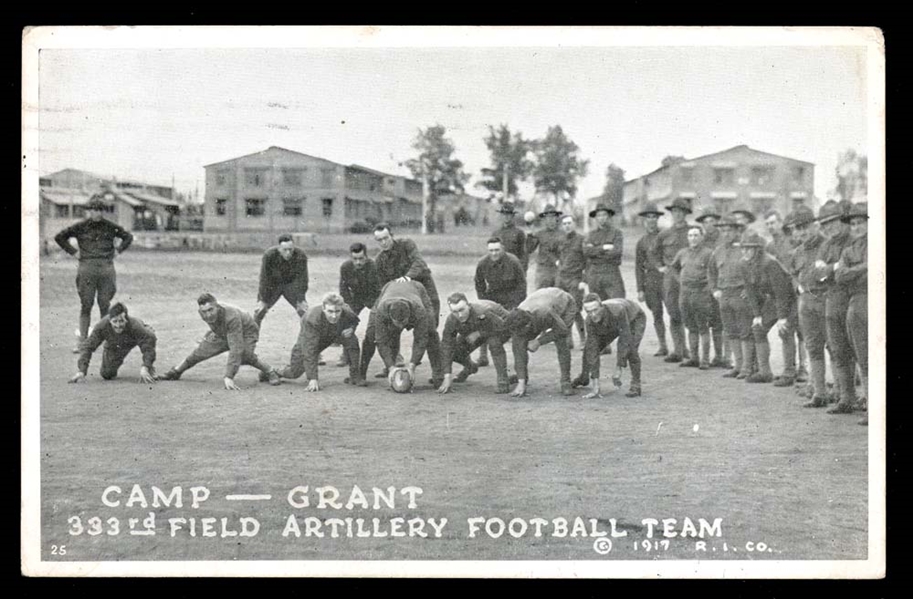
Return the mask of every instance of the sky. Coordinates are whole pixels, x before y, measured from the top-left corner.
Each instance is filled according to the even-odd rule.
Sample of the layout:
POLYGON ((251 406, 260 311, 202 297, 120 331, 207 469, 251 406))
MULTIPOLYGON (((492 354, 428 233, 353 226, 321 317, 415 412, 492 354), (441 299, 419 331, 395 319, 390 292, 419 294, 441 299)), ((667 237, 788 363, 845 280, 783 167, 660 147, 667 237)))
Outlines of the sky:
POLYGON ((483 141, 489 126, 504 124, 528 138, 543 137, 549 126, 560 125, 589 162, 589 173, 579 184, 578 200, 601 194, 610 162, 622 167, 628 180, 656 169, 665 155, 701 156, 744 143, 756 149, 815 163, 815 194, 823 199, 834 186, 837 153, 849 148, 868 154, 865 48, 858 46, 796 46, 411 47, 407 48, 362 47, 129 49, 54 48, 41 50, 39 61, 39 173, 46 174, 65 168, 78 168, 104 175, 170 185, 172 177, 179 192, 204 191, 204 165, 279 146, 345 164, 358 164, 388 172, 409 175, 401 163, 415 155, 412 143, 420 127, 444 124, 471 179, 467 192, 485 195, 473 185, 490 159, 483 141))

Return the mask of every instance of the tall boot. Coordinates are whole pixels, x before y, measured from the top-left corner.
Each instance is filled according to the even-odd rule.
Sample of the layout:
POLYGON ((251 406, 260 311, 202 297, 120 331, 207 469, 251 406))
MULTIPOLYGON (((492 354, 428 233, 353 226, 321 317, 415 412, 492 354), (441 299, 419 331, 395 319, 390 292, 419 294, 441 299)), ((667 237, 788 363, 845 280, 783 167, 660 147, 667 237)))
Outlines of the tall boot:
POLYGON ((636 397, 642 395, 641 376, 641 363, 639 359, 638 360, 629 362, 631 373, 631 379, 629 391, 625 395, 628 397, 636 397))
POLYGON ((700 370, 706 370, 710 368, 710 354, 711 336, 708 332, 700 335, 700 342, 701 356, 699 366, 700 370))
POLYGON ((712 362, 710 362, 710 366, 715 367, 725 367, 728 357, 726 354, 726 346, 720 330, 714 329, 712 332, 712 338, 714 353, 714 358, 712 362))
POLYGON ((829 414, 851 413, 854 411, 855 403, 855 368, 852 362, 835 363, 834 368, 835 381, 839 390, 840 398, 836 406, 828 410, 829 414))
POLYGON ((733 357, 733 365, 732 369, 722 376, 728 378, 736 378, 739 376, 742 366, 743 358, 742 351, 742 347, 737 339, 729 339, 729 346, 732 351, 733 357))
POLYGON ((755 342, 755 346, 758 364, 758 371, 748 377, 747 382, 752 383, 768 383, 773 381, 773 377, 770 366, 770 343, 766 340, 755 342))
POLYGON ((670 363, 676 363, 681 361, 684 353, 684 347, 685 343, 683 326, 680 324, 675 325, 671 325, 670 335, 672 339, 673 347, 673 352, 664 359, 665 362, 670 363))
POLYGON ((825 407, 827 404, 825 380, 826 373, 825 368, 825 362, 823 358, 820 359, 809 359, 813 392, 812 400, 804 405, 804 407, 825 407))
POLYGON ((742 367, 737 378, 743 380, 748 378, 751 374, 755 364, 755 344, 753 340, 741 340, 740 343, 742 354, 742 367))
POLYGON ((496 393, 501 394, 509 392, 509 379, 507 369, 507 362, 506 353, 502 352, 491 352, 491 358, 496 371, 497 383, 497 388, 496 393))
POLYGON ((808 360, 805 342, 804 341, 797 341, 796 345, 796 349, 798 356, 798 367, 796 375, 796 382, 807 382, 809 377, 809 373, 807 365, 808 360))
POLYGON ((773 386, 784 387, 792 386, 796 379, 796 369, 795 352, 796 348, 795 341, 795 335, 791 332, 789 335, 781 336, 781 344, 784 363, 784 369, 783 374, 775 378, 773 386))
POLYGON ((664 356, 668 355, 668 349, 665 332, 665 325, 663 319, 654 317, 653 320, 654 327, 659 344, 659 350, 653 355, 656 357, 664 356))
POLYGON ((678 365, 681 367, 699 367, 699 337, 696 331, 688 329, 687 334, 690 353, 690 357, 678 365))
POLYGON ((489 365, 488 352, 488 342, 484 341, 479 348, 479 356, 476 365, 480 367, 486 367, 489 365))

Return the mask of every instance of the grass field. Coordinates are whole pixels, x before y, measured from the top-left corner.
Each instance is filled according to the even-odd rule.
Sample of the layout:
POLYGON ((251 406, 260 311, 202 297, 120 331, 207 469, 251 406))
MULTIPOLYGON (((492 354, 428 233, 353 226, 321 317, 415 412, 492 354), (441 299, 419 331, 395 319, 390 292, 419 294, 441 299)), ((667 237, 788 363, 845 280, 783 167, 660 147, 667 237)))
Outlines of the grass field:
MULTIPOLYGON (((555 350, 547 346, 531 357, 531 396, 518 400, 494 394, 494 371, 486 367, 451 395, 439 396, 426 383, 407 396, 390 392, 375 378, 367 389, 343 385, 344 369, 333 367, 339 349, 327 350, 319 394, 306 393, 303 379, 272 387, 257 382, 255 370, 244 366, 237 379, 242 392, 223 391, 221 383, 224 355, 195 367, 178 382, 138 383, 140 355, 133 352, 115 382, 98 377, 100 351, 94 357, 87 382, 73 386, 65 381, 75 372, 74 331, 78 314, 74 259, 59 255, 42 260, 40 289, 42 554, 44 560, 427 559, 455 560, 524 559, 864 559, 867 539, 867 433, 854 416, 835 416, 804 408, 794 391, 721 378, 718 370, 681 369, 652 357, 657 345, 650 325, 642 347, 644 396, 630 400, 617 391, 597 400, 558 395, 555 350), (613 539, 613 551, 605 556, 594 552, 594 539, 580 534, 553 537, 551 524, 536 538, 531 527, 524 536, 491 538, 484 530, 470 539, 467 518, 582 519, 608 532, 612 518, 627 536, 613 539), (350 537, 331 538, 329 518, 377 519, 388 529, 395 517, 449 520, 440 537, 350 537), (345 502, 355 484, 371 498, 371 487, 421 487, 413 509, 398 495, 395 508, 318 509, 315 487, 337 486, 345 502), (707 539, 707 553, 697 552, 693 538, 649 536, 644 519, 675 518, 678 533, 685 519, 721 520, 721 536, 707 539), (124 506, 135 483, 151 502, 151 487, 183 489, 184 507, 124 506), (255 537, 209 537, 201 533, 202 518, 228 518, 228 529, 238 531, 240 516, 255 517, 261 526, 255 537), (129 517, 142 520, 153 512, 156 535, 135 537, 128 532, 129 517), (311 506, 293 509, 286 499, 290 489, 308 484, 311 506), (104 506, 101 492, 112 484, 122 488, 119 507, 104 506), (190 487, 206 486, 212 494, 197 509, 190 507, 190 487), (304 535, 307 517, 319 518, 325 538, 304 535), (228 494, 270 494, 270 501, 228 501, 228 494), (289 516, 295 516, 302 536, 282 536, 289 516), (167 518, 188 519, 172 538, 167 518), (92 517, 102 518, 102 534, 89 534, 92 517), (85 532, 72 536, 72 516, 78 516, 85 532), (189 518, 196 518, 196 536, 189 536, 189 518), (768 547, 763 553, 747 549, 759 542, 768 547)), ((157 331, 159 372, 180 361, 208 329, 196 313, 195 297, 203 290, 250 311, 255 303, 259 257, 253 254, 127 252, 118 259, 118 298, 157 331)), ((265 319, 257 352, 271 365, 283 366, 299 329, 293 308, 280 302, 265 319)), ((429 258, 441 296, 471 288, 474 260, 464 257, 429 258)), ((312 257, 310 303, 337 285, 339 258, 312 257)), ((633 290, 633 272, 624 271, 629 297, 633 290)), ((780 368, 778 341, 773 343, 775 372, 780 368)), ((418 371, 422 383, 431 374, 426 362, 418 371)), ((580 350, 573 351, 573 371, 579 370, 580 350)))

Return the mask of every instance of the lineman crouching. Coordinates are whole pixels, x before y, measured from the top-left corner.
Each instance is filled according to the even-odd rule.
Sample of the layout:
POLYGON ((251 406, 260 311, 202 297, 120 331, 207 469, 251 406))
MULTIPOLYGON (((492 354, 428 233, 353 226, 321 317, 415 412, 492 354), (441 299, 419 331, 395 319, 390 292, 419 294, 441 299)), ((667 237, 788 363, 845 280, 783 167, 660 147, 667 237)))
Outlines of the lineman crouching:
MULTIPOLYGON (((359 323, 359 319, 338 293, 331 292, 324 295, 322 299, 322 310, 311 310, 302 319, 298 340, 292 350, 289 364, 278 373, 281 378, 296 379, 305 373, 308 380, 307 391, 319 391, 318 373, 319 355, 325 348, 337 343, 341 344, 349 369, 349 377, 345 382, 358 386, 367 386, 359 370, 360 359, 358 339, 355 334, 355 330, 359 323)), ((262 372, 261 380, 265 379, 262 372)))
POLYGON ((447 301, 451 312, 445 322, 441 343, 441 348, 444 376, 443 382, 438 389, 440 393, 446 393, 450 391, 453 382, 463 382, 479 369, 470 358, 471 352, 484 343, 488 344, 497 375, 497 393, 501 394, 509 392, 509 380, 507 372, 507 362, 504 344, 511 336, 506 324, 509 313, 503 306, 493 301, 481 300, 470 303, 464 294, 457 292, 448 297, 447 301), (452 374, 452 361, 463 365, 463 370, 454 378, 452 374))
POLYGON ((156 336, 153 329, 135 317, 130 317, 125 305, 119 302, 112 305, 107 314, 94 326, 90 335, 80 346, 80 355, 78 361, 78 371, 68 382, 77 383, 85 378, 92 355, 104 342, 104 347, 100 373, 103 379, 110 380, 116 377, 119 369, 126 357, 133 348, 138 346, 142 352, 143 364, 140 371, 140 380, 144 383, 155 383, 156 336))
POLYGON ((646 328, 646 316, 637 304, 629 300, 618 298, 601 301, 597 294, 591 293, 586 296, 584 303, 588 333, 587 342, 585 347, 582 372, 574 381, 574 386, 584 386, 589 382, 591 390, 583 399, 601 397, 599 380, 600 374, 600 360, 602 348, 618 338, 616 367, 612 378, 615 386, 620 388, 623 371, 630 363, 631 373, 630 387, 625 397, 636 397, 641 395, 641 362, 638 350, 646 328))
POLYGON ((384 363, 384 370, 388 371, 395 366, 400 337, 403 330, 413 330, 413 339, 411 360, 407 367, 410 377, 414 381, 415 367, 420 364, 426 348, 432 370, 431 384, 437 389, 443 382, 440 348, 440 341, 436 328, 437 321, 432 303, 424 286, 416 281, 402 281, 394 280, 385 285, 375 306, 370 315, 362 350, 360 375, 364 379, 376 347, 384 363))
POLYGON ((753 318, 752 329, 758 362, 758 371, 745 380, 750 383, 767 383, 774 380, 770 366, 770 346, 768 340, 768 333, 775 323, 782 341, 784 368, 783 374, 777 377, 777 386, 793 386, 796 374, 795 353, 795 331, 798 321, 798 306, 790 275, 778 260, 764 251, 767 242, 756 233, 746 232, 739 243, 747 267, 746 289, 753 318))
POLYGON ((507 325, 512 334, 512 349, 519 382, 511 395, 518 398, 526 395, 528 379, 528 352, 535 352, 541 346, 554 341, 557 350, 560 373, 560 385, 561 393, 566 396, 574 395, 570 377, 571 367, 571 355, 568 343, 568 339, 578 310, 576 300, 569 293, 554 287, 547 287, 533 292, 515 309, 508 314, 507 325))

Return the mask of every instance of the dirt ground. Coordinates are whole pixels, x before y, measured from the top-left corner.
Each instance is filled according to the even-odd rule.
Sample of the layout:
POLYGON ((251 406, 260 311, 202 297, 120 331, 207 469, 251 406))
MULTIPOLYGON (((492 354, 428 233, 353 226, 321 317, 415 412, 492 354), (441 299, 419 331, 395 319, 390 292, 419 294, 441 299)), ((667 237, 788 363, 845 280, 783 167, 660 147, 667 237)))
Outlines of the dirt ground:
MULTIPOLYGON (((257 382, 256 371, 244 366, 238 377, 240 393, 221 389, 225 355, 193 368, 178 382, 138 383, 140 356, 136 349, 122 367, 119 380, 106 382, 97 374, 102 352, 96 353, 84 384, 66 384, 75 371, 74 336, 78 312, 74 259, 60 255, 41 260, 40 375, 42 556, 46 560, 360 560, 865 559, 867 534, 867 427, 857 426, 858 416, 834 416, 801 407, 802 399, 792 390, 721 378, 722 370, 681 369, 652 356, 658 347, 651 325, 642 344, 644 396, 630 399, 615 391, 598 400, 558 395, 556 351, 548 345, 531 356, 531 394, 520 400, 494 394, 494 369, 486 368, 445 397, 429 388, 427 362, 418 369, 420 384, 412 394, 395 394, 376 378, 367 389, 343 385, 346 369, 334 367, 339 348, 328 349, 319 393, 306 393, 304 379, 273 387, 257 382), (184 507, 152 505, 154 485, 168 494, 179 485, 184 507), (318 486, 339 489, 342 507, 320 506, 318 486), (374 500, 373 488, 395 487, 395 507, 374 500), (254 536, 239 535, 241 517, 255 518, 260 528, 254 536), (104 489, 120 486, 117 508, 102 503, 104 489), (192 508, 191 487, 207 487, 209 499, 192 508), (288 495, 299 485, 309 489, 292 495, 295 502, 307 495, 309 507, 291 507, 288 495), (153 514, 155 535, 134 535, 153 514), (231 501, 231 494, 271 495, 271 499, 231 501), (663 519, 674 519, 675 537, 663 536, 663 519), (471 539, 471 518, 496 519, 481 524, 471 539), (185 518, 172 537, 169 518, 185 518), (448 520, 437 538, 430 523, 448 520), (359 536, 358 519, 364 519, 368 536, 359 536), (414 536, 393 537, 397 525, 414 536), (202 534, 206 517, 216 533, 202 534), (148 507, 131 490, 138 484, 148 507)), ((196 312, 195 296, 209 290, 222 301, 251 310, 255 304, 259 255, 129 252, 118 258, 118 300, 157 330, 159 373, 180 361, 208 329, 196 312)), ((299 329, 293 308, 280 302, 264 320, 258 354, 271 365, 284 366, 299 329)), ((472 291, 473 258, 429 258, 442 299, 455 290, 472 291)), ((310 303, 337 286, 339 258, 312 258, 310 303)), ((779 342, 772 332, 775 372, 780 369, 779 342)), ((634 292, 633 271, 624 271, 629 298, 634 292)), ((575 375, 582 356, 578 346, 572 356, 575 375)), ((606 356, 602 375, 610 375, 613 356, 606 356)))

